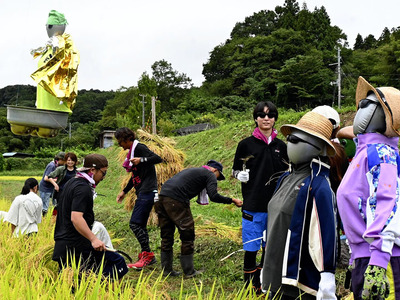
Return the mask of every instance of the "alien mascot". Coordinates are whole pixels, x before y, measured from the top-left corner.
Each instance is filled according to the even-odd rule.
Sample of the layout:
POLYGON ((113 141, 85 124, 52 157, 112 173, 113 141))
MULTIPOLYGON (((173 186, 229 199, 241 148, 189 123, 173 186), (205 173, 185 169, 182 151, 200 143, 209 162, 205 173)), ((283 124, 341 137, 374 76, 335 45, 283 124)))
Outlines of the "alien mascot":
POLYGON ((288 141, 287 149, 289 159, 291 163, 291 169, 280 177, 274 194, 268 206, 269 215, 266 251, 262 273, 262 286, 264 292, 269 292, 269 296, 278 299, 295 299, 299 296, 303 299, 335 299, 335 279, 337 234, 336 227, 336 200, 329 181, 329 165, 321 161, 321 156, 335 156, 335 148, 330 140, 333 128, 332 123, 325 117, 315 112, 307 112, 296 125, 282 125, 281 131, 288 141))
POLYGON ((399 179, 400 167, 400 161, 398 147, 400 131, 400 91, 392 87, 373 88, 364 78, 359 77, 356 93, 356 105, 358 109, 353 122, 353 129, 357 146, 356 153, 339 187, 337 195, 338 208, 341 215, 344 228, 352 252, 350 262, 352 267, 351 280, 351 289, 355 299, 383 299, 388 298, 400 300, 400 209, 399 205, 400 183, 399 179))
POLYGON ((37 92, 36 107, 41 109, 65 112, 71 113, 77 94, 77 71, 79 63, 79 53, 75 47, 70 35, 64 33, 68 23, 63 14, 51 9, 48 18, 46 28, 49 39, 45 46, 30 51, 34 58, 40 56, 38 68, 31 76, 38 85, 37 92))

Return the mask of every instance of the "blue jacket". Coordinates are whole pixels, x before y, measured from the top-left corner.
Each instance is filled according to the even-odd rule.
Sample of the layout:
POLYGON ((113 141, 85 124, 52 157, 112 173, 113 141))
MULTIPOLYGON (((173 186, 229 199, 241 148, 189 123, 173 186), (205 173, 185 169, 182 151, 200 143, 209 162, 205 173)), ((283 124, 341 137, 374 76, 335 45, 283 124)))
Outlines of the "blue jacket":
MULTIPOLYGON (((311 174, 305 180, 298 193, 288 233, 283 264, 282 283, 288 285, 295 286, 308 293, 316 296, 318 290, 320 279, 320 272, 329 272, 334 273, 336 268, 337 248, 336 214, 337 210, 335 196, 331 188, 329 180, 329 166, 321 162, 314 159, 311 164, 311 174)), ((284 177, 290 173, 285 173, 279 180, 277 188, 284 177)))

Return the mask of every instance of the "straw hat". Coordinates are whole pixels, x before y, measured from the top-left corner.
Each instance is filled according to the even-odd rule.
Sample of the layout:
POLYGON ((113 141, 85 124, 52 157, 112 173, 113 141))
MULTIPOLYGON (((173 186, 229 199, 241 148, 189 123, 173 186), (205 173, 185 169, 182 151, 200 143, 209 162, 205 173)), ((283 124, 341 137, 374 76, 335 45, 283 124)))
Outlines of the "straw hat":
POLYGON ((326 150, 328 156, 334 156, 336 152, 335 148, 331 142, 330 139, 333 128, 332 123, 325 117, 316 112, 310 111, 301 118, 296 125, 286 124, 282 125, 280 129, 282 133, 285 137, 291 133, 293 129, 297 129, 316 137, 325 142, 327 146, 326 150))
POLYGON ((392 137, 400 136, 400 92, 398 89, 391 87, 380 87, 375 89, 372 85, 367 82, 364 78, 360 76, 358 80, 358 83, 356 91, 356 105, 358 108, 359 101, 366 98, 369 91, 373 91, 380 103, 383 108, 385 114, 386 126, 385 136, 392 137))

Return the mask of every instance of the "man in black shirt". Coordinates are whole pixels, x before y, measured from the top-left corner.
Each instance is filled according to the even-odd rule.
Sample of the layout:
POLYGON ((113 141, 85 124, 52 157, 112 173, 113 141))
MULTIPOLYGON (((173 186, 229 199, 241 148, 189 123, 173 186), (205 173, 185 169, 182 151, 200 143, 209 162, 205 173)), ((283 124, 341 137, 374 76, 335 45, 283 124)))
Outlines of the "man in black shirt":
POLYGON ((106 247, 103 241, 99 240, 91 230, 95 219, 93 208, 93 200, 96 195, 95 190, 96 185, 105 178, 108 165, 108 161, 103 155, 95 154, 90 154, 85 157, 83 167, 78 169, 76 177, 71 179, 66 183, 62 192, 59 197, 58 210, 54 235, 55 243, 53 256, 53 260, 58 262, 60 269, 67 266, 71 266, 75 260, 77 266, 80 258, 81 260, 81 266, 86 270, 90 269, 96 271, 101 266, 104 255, 103 275, 115 279, 116 276, 120 280, 128 271, 126 263, 122 256, 117 253, 106 251, 106 247))
POLYGON ((193 265, 194 241, 195 237, 194 222, 190 207, 190 199, 198 195, 201 204, 207 204, 207 195, 214 202, 228 204, 234 203, 238 207, 242 207, 242 201, 238 199, 234 199, 217 194, 217 180, 223 180, 225 178, 222 172, 223 168, 221 164, 211 159, 205 166, 197 168, 189 168, 180 172, 165 182, 162 187, 160 193, 159 200, 155 205, 155 209, 158 215, 162 241, 161 244, 161 264, 165 273, 174 276, 180 274, 172 270, 174 237, 175 227, 177 227, 180 235, 181 243, 181 253, 180 260, 182 268, 186 277, 192 277, 198 274, 193 265))

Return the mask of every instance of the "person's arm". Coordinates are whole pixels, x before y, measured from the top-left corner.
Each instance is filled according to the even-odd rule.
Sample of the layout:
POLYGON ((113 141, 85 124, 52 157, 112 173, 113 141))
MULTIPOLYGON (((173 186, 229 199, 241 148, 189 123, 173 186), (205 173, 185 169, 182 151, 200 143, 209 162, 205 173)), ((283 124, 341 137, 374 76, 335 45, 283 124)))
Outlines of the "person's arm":
POLYGON ((59 187, 54 178, 48 178, 48 179, 47 181, 51 183, 54 187, 54 191, 55 189, 58 193, 59 190, 59 187))
POLYGON ((105 251, 106 249, 104 242, 103 242, 97 238, 95 234, 91 231, 84 218, 83 217, 83 212, 73 211, 71 213, 71 220, 76 230, 83 236, 88 239, 91 243, 93 248, 98 251, 105 251))
POLYGON ((207 193, 211 201, 218 203, 229 204, 233 203, 233 199, 229 197, 221 196, 223 195, 218 194, 217 187, 217 179, 214 174, 211 171, 209 175, 207 178, 207 182, 206 187, 207 193))
POLYGON ((163 162, 162 158, 150 150, 148 148, 146 145, 139 143, 136 148, 135 151, 135 157, 129 160, 131 161, 133 165, 138 165, 139 163, 144 164, 154 165, 163 162))
POLYGON ((125 197, 128 192, 133 188, 133 183, 132 178, 130 178, 125 188, 117 195, 116 200, 119 203, 121 203, 125 197))
POLYGON ((247 150, 244 150, 245 146, 243 142, 240 142, 237 147, 234 159, 234 163, 232 169, 232 176, 240 181, 245 183, 249 181, 250 176, 249 173, 250 171, 247 167, 244 171, 244 166, 245 162, 243 159, 249 154, 246 154, 247 150))

